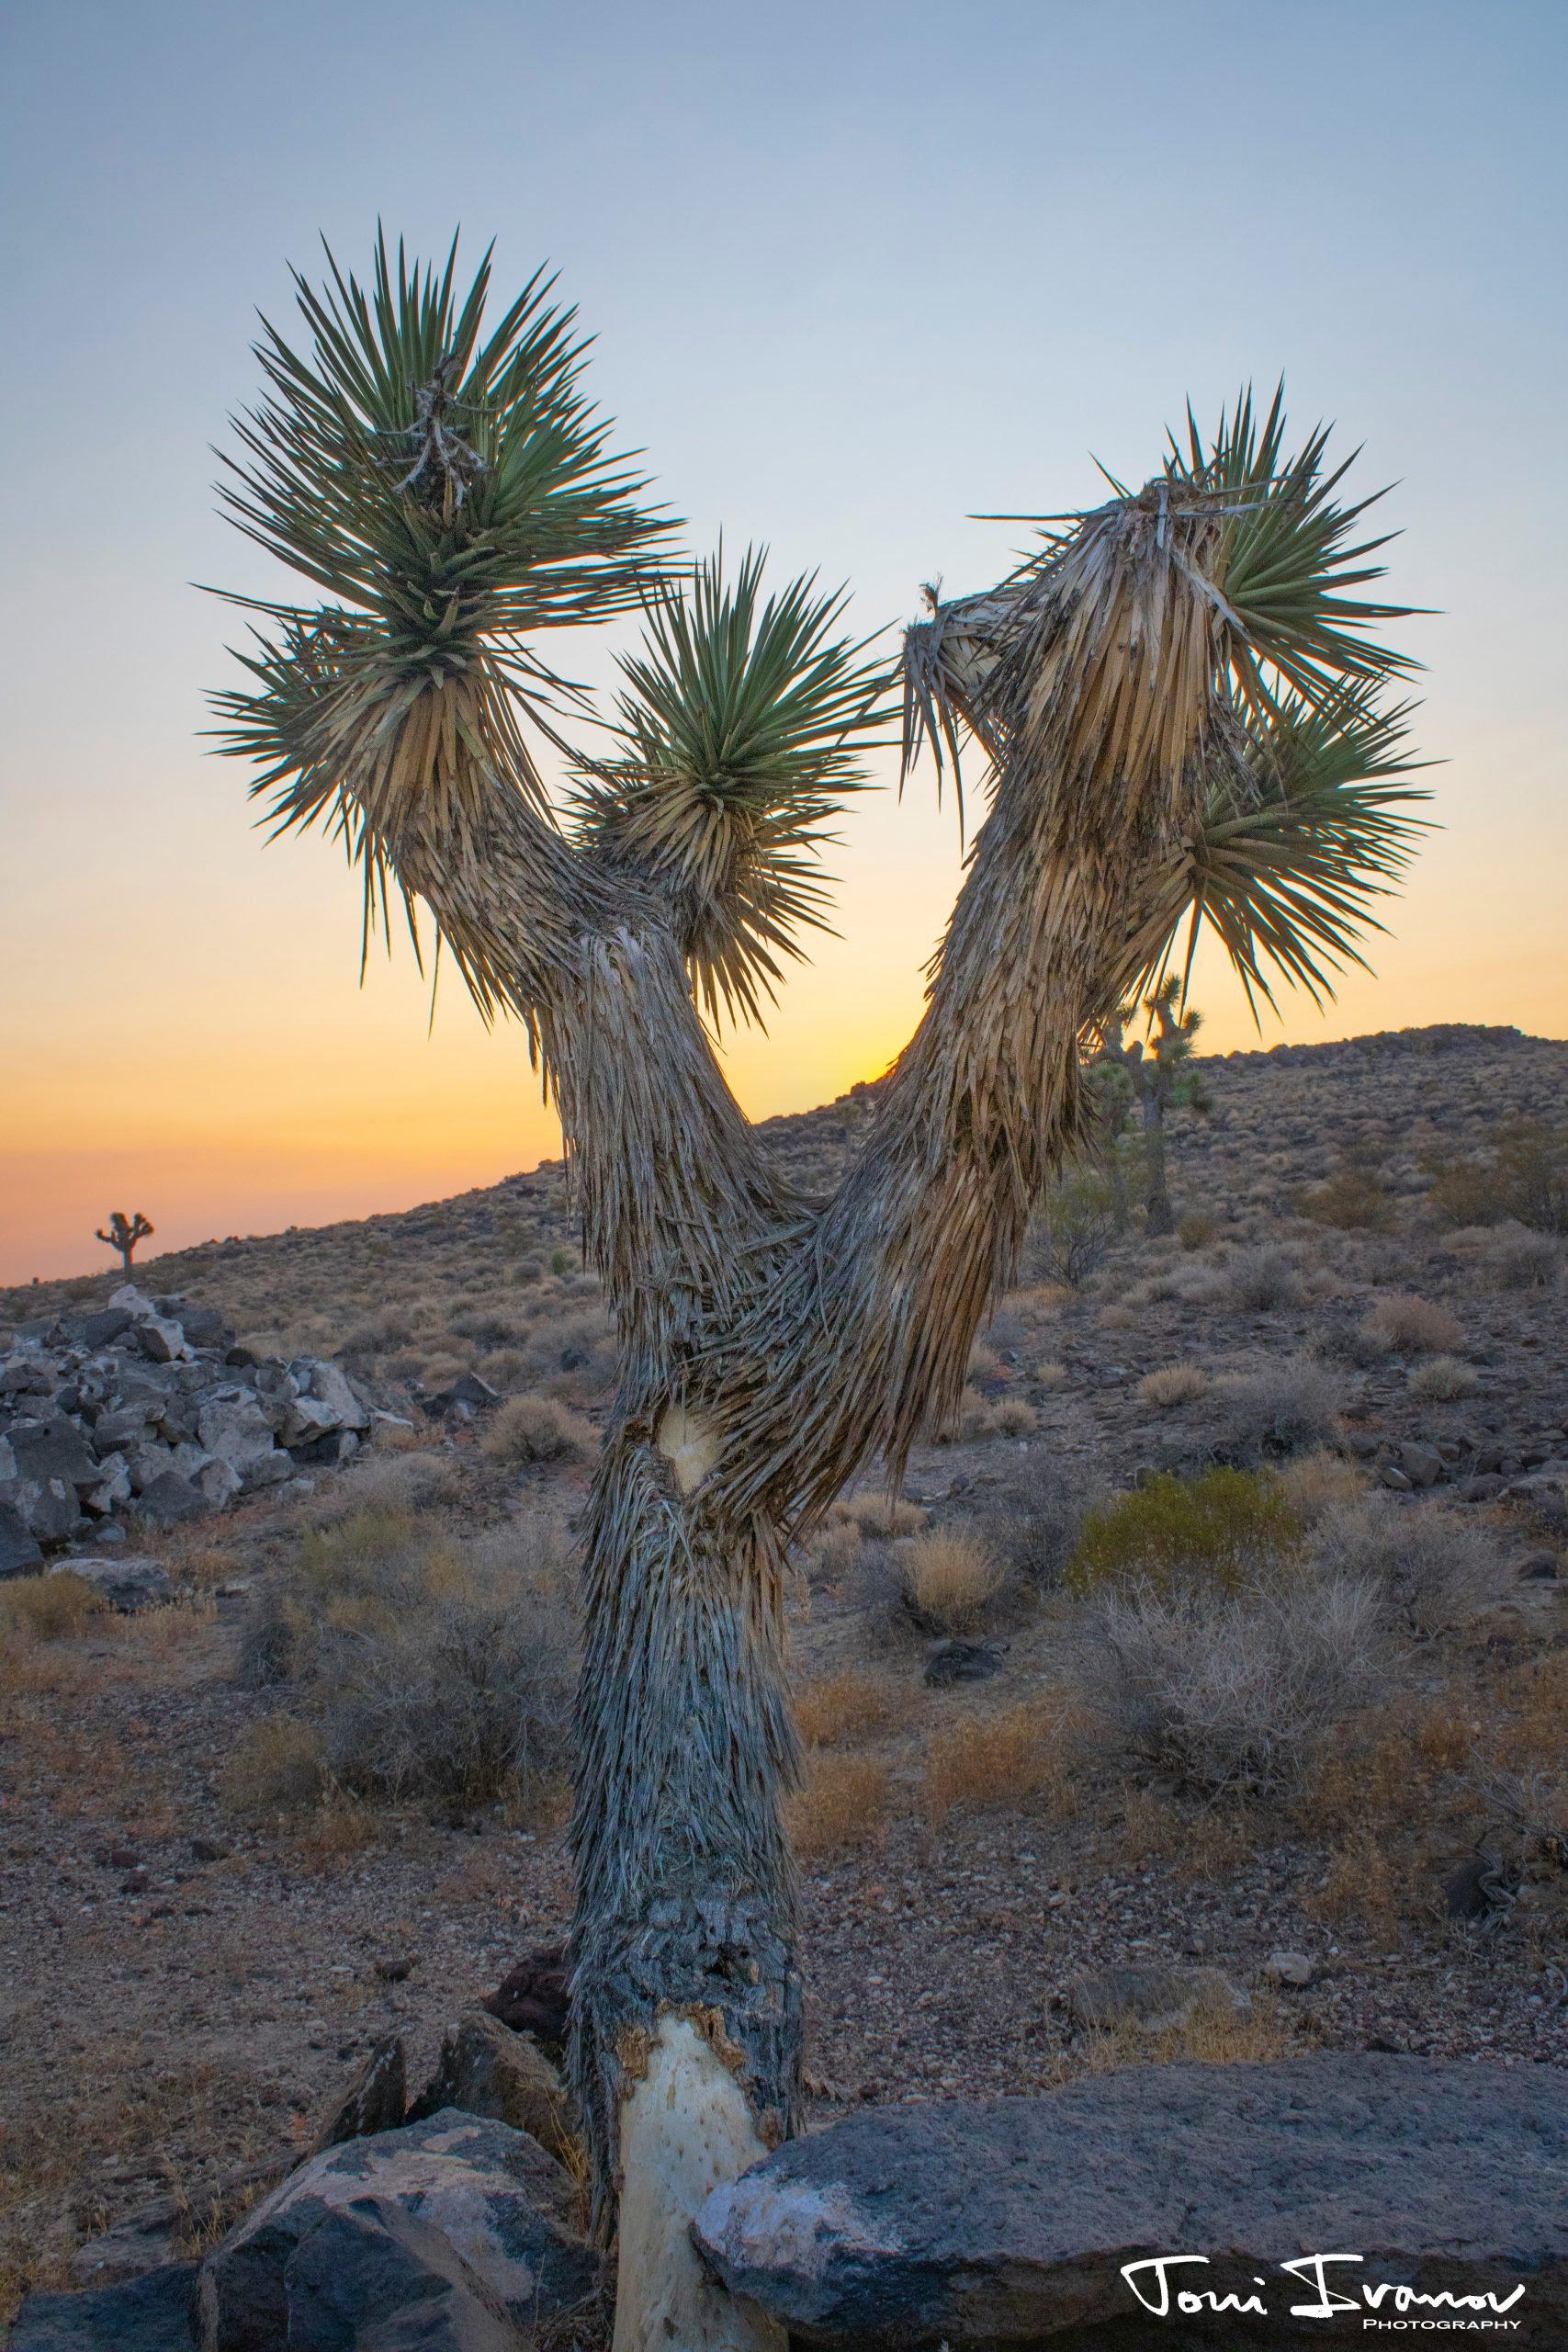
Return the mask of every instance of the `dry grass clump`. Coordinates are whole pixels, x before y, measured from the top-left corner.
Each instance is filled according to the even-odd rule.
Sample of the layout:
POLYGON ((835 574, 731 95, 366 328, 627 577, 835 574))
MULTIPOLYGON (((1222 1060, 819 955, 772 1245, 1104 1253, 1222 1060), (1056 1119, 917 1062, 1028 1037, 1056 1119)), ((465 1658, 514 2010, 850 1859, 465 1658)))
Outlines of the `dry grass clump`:
POLYGON ((55 1572, 15 1577, 0 1584, 0 1632, 39 1643, 79 1637, 91 1619, 104 1612, 107 1605, 100 1591, 89 1581, 65 1567, 55 1572))
POLYGON ((1275 1474, 1280 1488, 1290 1507, 1304 1525, 1312 1526, 1329 1510, 1353 1504, 1364 1496, 1367 1484, 1363 1474, 1354 1463, 1327 1450, 1319 1450, 1287 1464, 1275 1474))
POLYGON ((1123 1748, 1208 1797, 1271 1796, 1300 1784, 1325 1734, 1367 1703, 1382 1677, 1385 1646, 1379 1594, 1350 1577, 1292 1566, 1258 1570, 1242 1589, 1104 1590, 1089 1604, 1077 1634, 1083 1692, 1123 1748))
POLYGON ((1293 1557, 1302 1549, 1303 1523, 1274 1479, 1220 1466, 1187 1481, 1167 1475, 1089 1510, 1065 1574, 1068 1589, 1082 1597, 1118 1587, 1164 1593, 1184 1588, 1237 1589, 1263 1565, 1293 1557))
POLYGON ((870 1738, 904 1720, 909 1712, 909 1694, 886 1679, 849 1668, 810 1684, 798 1694, 794 1711, 800 1736, 808 1747, 827 1747, 870 1738))
POLYGON ((1550 1235, 1517 1229, 1499 1236, 1484 1252, 1483 1263, 1491 1279, 1500 1289, 1512 1290, 1552 1287, 1561 1278, 1563 1263, 1562 1245, 1550 1235))
POLYGON ((1190 1253, 1207 1249, 1213 1241, 1218 1229, 1216 1220, 1205 1212, 1187 1211, 1179 1218, 1175 1236, 1181 1250, 1190 1253))
POLYGON ((1035 1701, 1021 1703, 993 1716, 953 1723, 934 1733, 928 1745, 921 1787, 921 1804, 930 1826, 939 1827, 956 1805, 1009 1810, 1048 1797, 1051 1817, 1064 1820, 1076 1809, 1077 1797, 1070 1774, 1083 1722, 1082 1710, 1060 1705, 1052 1709, 1035 1701))
POLYGON ((1027 1436, 1037 1425, 1037 1417, 1032 1408, 1021 1398, 1003 1398, 995 1402, 989 1401, 973 1385, 964 1387, 956 1425, 945 1434, 947 1442, 977 1442, 1001 1436, 1027 1436))
POLYGON ((797 1855, 809 1859, 875 1840, 885 1834, 890 1776, 886 1763, 870 1756, 830 1752, 812 1756, 803 1787, 790 1799, 786 1809, 793 1845, 797 1855))
POLYGON ((1156 1409, 1166 1411, 1188 1404, 1207 1394, 1211 1385, 1209 1374, 1195 1365, 1172 1365, 1150 1373, 1138 1382, 1136 1393, 1140 1401, 1156 1409))
POLYGON ((1474 1393, 1480 1384, 1480 1375, 1472 1366, 1451 1356, 1438 1354, 1425 1359, 1411 1368, 1407 1380, 1408 1392, 1421 1402, 1452 1402, 1474 1393))
POLYGON ((1066 1384, 1069 1376, 1066 1366, 1058 1361, 1045 1360, 1036 1364, 1032 1376, 1037 1385, 1049 1391, 1059 1389, 1066 1384))
POLYGON ((1427 1640, 1469 1618, 1495 1591, 1499 1568, 1493 1545, 1483 1528, 1456 1511, 1430 1503, 1405 1510, 1387 1496, 1369 1495, 1355 1504, 1329 1510, 1322 1515, 1313 1535, 1314 1556, 1324 1571, 1350 1577, 1377 1597, 1387 1617, 1427 1640))
POLYGON ((591 1423, 554 1397, 526 1395, 511 1397, 498 1408, 483 1441, 483 1451, 493 1459, 507 1464, 550 1462, 583 1456, 598 1447, 598 1433, 591 1423))
POLYGON ((1262 1248, 1237 1253, 1224 1270, 1224 1289, 1229 1303, 1239 1310, 1254 1313, 1272 1312, 1298 1305, 1302 1298, 1302 1281, 1294 1262, 1278 1248, 1262 1248))
POLYGON ((1337 1385, 1323 1366, 1306 1358, 1285 1358, 1247 1374, 1228 1377, 1214 1384, 1210 1401, 1210 1449, 1218 1459, 1235 1464, 1255 1464, 1268 1456, 1288 1456, 1320 1448, 1334 1438, 1338 1430, 1337 1385))
POLYGON ((254 1723, 231 1753, 220 1776, 220 1788, 227 1802, 237 1810, 251 1815, 304 1812, 319 1804, 329 1789, 330 1778, 320 1733, 315 1725, 288 1714, 276 1714, 254 1723))
POLYGON ((863 1540, 857 1521, 847 1516, 831 1518, 810 1538, 809 1550, 821 1570, 829 1577, 838 1577, 847 1575, 854 1566, 860 1557, 863 1540))
POLYGON ((1362 1329, 1399 1352, 1450 1351, 1462 1342, 1463 1329, 1456 1317, 1445 1307, 1407 1294, 1394 1294, 1379 1300, 1367 1317, 1362 1329))
POLYGON ((902 1565, 906 1603, 919 1623, 943 1634, 964 1634, 978 1629, 986 1621, 1005 1583, 1005 1566, 979 1536, 958 1529, 936 1528, 915 1539, 902 1565))
POLYGON ((900 1497, 892 1497, 879 1489, 868 1489, 834 1506, 835 1514, 840 1512, 864 1535, 885 1541, 895 1540, 917 1533, 926 1525, 927 1512, 920 1507, 900 1497))
POLYGON ((326 1770, 336 1785, 367 1797, 433 1792, 479 1802, 541 1784, 561 1765, 570 1705, 571 1636, 566 1586, 568 1546, 559 1524, 544 1515, 463 1543, 408 1513, 373 1510, 305 1536, 293 1564, 258 1596, 242 1634, 242 1672, 254 1686, 288 1680, 300 1687, 326 1770))

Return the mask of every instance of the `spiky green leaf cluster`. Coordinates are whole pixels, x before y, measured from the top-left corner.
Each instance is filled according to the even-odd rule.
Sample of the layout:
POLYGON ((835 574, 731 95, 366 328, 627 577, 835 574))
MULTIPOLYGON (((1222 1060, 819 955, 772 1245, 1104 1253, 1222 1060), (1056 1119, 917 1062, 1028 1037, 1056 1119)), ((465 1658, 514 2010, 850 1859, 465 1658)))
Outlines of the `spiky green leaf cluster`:
MULTIPOLYGON (((1246 767, 1240 777, 1228 767, 1213 776, 1199 829, 1168 879, 1164 933, 1168 941, 1185 912, 1184 988, 1205 922, 1213 929, 1257 1012, 1258 1000, 1276 1003, 1269 975, 1303 988, 1317 1003, 1333 995, 1333 977, 1348 964, 1366 966, 1357 942, 1365 931, 1384 929, 1372 911, 1375 901, 1396 888, 1426 823, 1411 810, 1431 795, 1404 779, 1419 764, 1407 752, 1410 706, 1380 710, 1366 688, 1348 684, 1321 702, 1284 695, 1262 716, 1247 714, 1246 767)), ((1165 962, 1164 950, 1151 960, 1150 972, 1165 962)))
POLYGON ((234 423, 247 458, 224 460, 233 479, 221 492, 235 525, 333 599, 372 614, 412 661, 444 670, 479 639, 504 640, 635 607, 673 524, 638 503, 647 481, 609 448, 611 428, 580 390, 588 340, 574 334, 576 311, 549 305, 552 280, 536 272, 489 335, 480 340, 491 273, 489 252, 459 302, 454 243, 443 269, 408 264, 400 244, 395 270, 381 235, 368 292, 327 253, 330 281, 320 292, 295 272, 299 307, 311 343, 306 355, 267 322, 256 351, 272 396, 234 423))
POLYGON ((1355 540, 1359 520, 1384 492, 1345 503, 1336 495, 1358 451, 1329 471, 1324 466, 1330 427, 1315 426, 1296 454, 1286 456, 1282 383, 1259 422, 1249 389, 1238 397, 1206 448, 1190 407, 1186 447, 1172 438, 1165 473, 1175 496, 1196 493, 1218 501, 1230 520, 1215 582, 1233 627, 1224 643, 1239 699, 1257 712, 1268 709, 1283 687, 1309 702, 1334 698, 1348 682, 1368 685, 1406 675, 1416 666, 1408 657, 1375 642, 1369 633, 1384 621, 1407 616, 1410 607, 1359 599, 1345 593, 1382 577, 1384 567, 1367 561, 1393 535, 1355 540))
POLYGON ((616 755, 582 769, 578 790, 582 836, 602 853, 653 876, 677 903, 698 996, 709 1012, 756 1019, 780 974, 777 956, 801 954, 795 933, 803 926, 825 929, 826 888, 815 857, 844 797, 865 786, 864 755, 889 719, 890 664, 866 658, 866 644, 835 634, 847 600, 802 577, 763 599, 761 552, 749 549, 733 582, 726 580, 721 555, 696 567, 683 591, 672 586, 649 604, 644 650, 622 660, 626 688, 617 699, 616 755))

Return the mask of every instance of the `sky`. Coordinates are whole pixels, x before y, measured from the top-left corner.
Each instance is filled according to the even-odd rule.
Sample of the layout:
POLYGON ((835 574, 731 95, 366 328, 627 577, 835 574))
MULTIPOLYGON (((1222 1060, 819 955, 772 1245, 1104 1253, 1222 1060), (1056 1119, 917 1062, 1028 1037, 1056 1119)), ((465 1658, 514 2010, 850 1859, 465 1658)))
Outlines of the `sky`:
MULTIPOLYGON (((162 1247, 412 1205, 532 1166, 560 1145, 515 1031, 487 1032, 457 988, 430 993, 405 949, 359 973, 357 895, 336 850, 314 837, 266 846, 236 763, 210 756, 206 695, 231 680, 241 618, 195 583, 286 594, 282 575, 214 514, 215 446, 257 389, 256 311, 287 324, 290 263, 314 274, 321 238, 363 270, 378 218, 419 251, 495 244, 500 293, 548 260, 596 341, 589 386, 686 523, 692 550, 766 542, 775 571, 847 582, 858 631, 902 624, 929 578, 963 594, 1010 569, 1021 529, 971 515, 1056 512, 1097 500, 1095 466, 1143 480, 1189 398, 1208 421, 1242 381, 1284 379, 1294 422, 1333 418, 1361 488, 1388 484, 1390 594, 1435 611, 1399 628, 1426 668, 1419 732, 1439 821, 1370 958, 1325 1012, 1286 996, 1263 1044, 1454 1019, 1568 1035, 1568 820, 1562 786, 1564 73, 1568 15, 1554 0, 1220 0, 1184 9, 1162 0, 800 0, 785 10, 684 1, 414 7, 402 0, 140 1, 13 0, 3 27, 6 491, 0 839, 0 1280, 106 1266, 93 1232, 116 1206, 151 1216, 162 1247)), ((843 819, 838 922, 760 1034, 726 1037, 729 1080, 753 1116, 807 1107, 886 1068, 919 1016, 921 975, 960 876, 957 823, 922 773, 898 799, 887 769, 843 819)), ((1206 961, 1193 987, 1213 1051, 1259 1043, 1237 984, 1206 961)), ((601 688, 636 628, 620 625, 547 650, 601 688)))

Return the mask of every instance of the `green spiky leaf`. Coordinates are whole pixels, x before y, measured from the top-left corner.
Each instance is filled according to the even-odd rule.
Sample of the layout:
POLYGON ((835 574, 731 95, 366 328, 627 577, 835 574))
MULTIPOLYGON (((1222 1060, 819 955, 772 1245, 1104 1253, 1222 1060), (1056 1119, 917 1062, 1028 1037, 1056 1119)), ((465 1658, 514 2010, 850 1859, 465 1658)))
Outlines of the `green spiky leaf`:
POLYGON ((836 634, 847 600, 804 577, 763 599, 763 553, 749 549, 732 583, 725 578, 722 556, 698 565, 683 591, 671 587, 649 605, 645 650, 622 661, 626 687, 618 698, 617 756, 584 768, 578 786, 581 828, 601 852, 646 872, 676 898, 698 997, 710 1014, 756 1019, 779 974, 778 956, 802 953, 793 934, 803 926, 825 929, 826 887, 815 857, 845 796, 865 786, 864 755, 889 718, 890 665, 865 658, 867 645, 836 634))

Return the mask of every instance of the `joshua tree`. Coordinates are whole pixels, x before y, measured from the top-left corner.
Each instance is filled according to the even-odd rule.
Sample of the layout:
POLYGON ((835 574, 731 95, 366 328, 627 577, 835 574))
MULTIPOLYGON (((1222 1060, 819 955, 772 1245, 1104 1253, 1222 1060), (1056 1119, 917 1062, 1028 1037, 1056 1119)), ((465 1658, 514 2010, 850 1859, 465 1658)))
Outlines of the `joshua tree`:
POLYGON ((120 1252, 123 1269, 129 1273, 131 1270, 135 1248, 141 1240, 153 1235, 153 1225, 139 1211, 128 1221, 123 1212, 116 1210, 110 1216, 108 1229, 96 1229, 95 1238, 120 1252))
POLYGON ((1195 1010, 1178 1011, 1182 985, 1175 974, 1168 974, 1142 1004, 1150 1028, 1146 1053, 1144 1040, 1124 1041, 1125 1027, 1136 1017, 1136 1002, 1120 1006, 1100 1023, 1099 1051, 1092 1068, 1103 1066, 1128 1088, 1140 1108, 1144 1148, 1143 1175, 1147 1231, 1154 1236, 1168 1234, 1174 1223, 1168 1188, 1165 1113, 1173 1104, 1206 1114, 1211 1105, 1200 1074, 1191 1065, 1192 1047, 1202 1016, 1195 1010))
POLYGON ((1153 481, 1050 531, 997 591, 935 609, 905 640, 905 763, 929 741, 941 775, 968 734, 988 764, 991 803, 931 979, 927 1011, 834 1197, 805 1199, 779 1175, 723 1081, 711 1032, 725 1018, 754 1018, 824 903, 812 855, 883 727, 888 673, 838 630, 844 602, 799 581, 764 600, 757 559, 656 578, 671 533, 581 395, 582 348, 536 278, 482 344, 486 269, 460 302, 452 274, 393 266, 381 248, 369 293, 333 267, 322 292, 297 281, 308 343, 296 352, 270 327, 257 350, 270 394, 243 420, 227 502, 236 521, 329 601, 265 605, 245 688, 221 696, 229 750, 256 761, 276 827, 326 826, 364 871, 366 931, 421 901, 481 1011, 518 1018, 559 1108, 589 1251, 618 1315, 621 1373, 586 1519, 584 1658, 578 1713, 572 2060, 606 2233, 619 2219, 619 2346, 772 2342, 702 2285, 684 2225, 700 2196, 797 2125, 801 1999, 794 1877, 779 1810, 796 1761, 784 1686, 780 1597, 784 1554, 863 1464, 896 1482, 913 1442, 956 1409, 976 1328, 1016 1263, 1031 1206, 1079 1124, 1081 1033, 1155 976, 1182 911, 1210 914, 1245 974, 1347 948, 1353 918, 1406 855, 1405 789, 1354 773, 1304 810, 1291 786, 1293 726, 1339 744, 1399 661, 1368 640, 1382 607, 1337 593, 1368 576, 1317 435, 1287 458, 1278 402, 1260 426, 1245 401, 1208 446, 1172 449, 1153 481), (561 725, 571 697, 537 654, 538 633, 645 605, 649 619, 598 757, 570 756, 564 788, 546 790, 524 729, 561 725))

